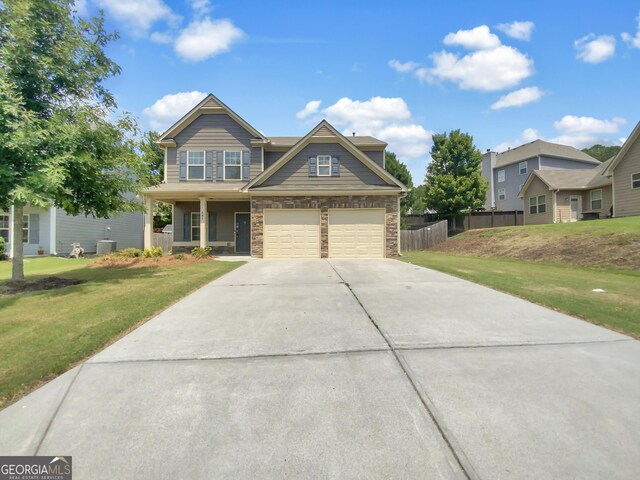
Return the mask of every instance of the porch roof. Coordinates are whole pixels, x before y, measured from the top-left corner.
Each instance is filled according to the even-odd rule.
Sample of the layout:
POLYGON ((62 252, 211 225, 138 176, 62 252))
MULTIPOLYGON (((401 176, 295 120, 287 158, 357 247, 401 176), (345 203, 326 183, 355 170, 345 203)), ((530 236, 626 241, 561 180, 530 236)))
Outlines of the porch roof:
POLYGON ((239 191, 247 182, 236 182, 232 183, 226 182, 206 182, 200 183, 182 182, 178 183, 163 184, 143 190, 143 194, 151 198, 164 200, 195 199, 203 197, 210 198, 238 199, 249 200, 249 194, 239 191))

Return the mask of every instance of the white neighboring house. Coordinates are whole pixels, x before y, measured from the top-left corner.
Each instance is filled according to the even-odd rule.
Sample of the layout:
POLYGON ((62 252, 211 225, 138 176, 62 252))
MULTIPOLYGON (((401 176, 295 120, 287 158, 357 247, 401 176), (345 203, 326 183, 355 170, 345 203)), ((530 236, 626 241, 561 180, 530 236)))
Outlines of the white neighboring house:
MULTIPOLYGON (((97 248, 97 242, 106 239, 116 241, 118 249, 129 248, 143 248, 143 230, 144 226, 143 213, 123 213, 108 219, 68 215, 63 210, 52 207, 48 209, 40 209, 26 205, 24 209, 24 227, 23 231, 24 251, 25 256, 37 255, 41 246, 45 255, 69 255, 72 243, 79 243, 87 253, 95 253, 97 248)), ((0 211, 0 236, 4 238, 8 244, 7 252, 9 257, 13 257, 12 226, 12 208, 9 212, 0 211)))

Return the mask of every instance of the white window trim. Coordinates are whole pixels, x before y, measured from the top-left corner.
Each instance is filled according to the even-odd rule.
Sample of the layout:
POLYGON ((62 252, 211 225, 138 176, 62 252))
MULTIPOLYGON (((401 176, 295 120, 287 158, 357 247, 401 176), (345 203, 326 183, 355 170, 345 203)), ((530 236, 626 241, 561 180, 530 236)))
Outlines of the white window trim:
POLYGON ((546 195, 538 195, 540 196, 536 196, 530 197, 529 206, 529 214, 532 215, 537 215, 543 213, 547 213, 546 206, 546 195), (545 207, 545 211, 540 213, 539 209, 540 205, 544 205, 545 207), (531 213, 531 207, 535 207, 535 213, 531 213), (545 199, 544 203, 540 203, 540 198, 545 198, 545 199), (535 205, 531 204, 531 200, 535 200, 535 205))
POLYGON ((546 204, 547 206, 546 199, 546 195, 539 195, 537 198, 537 212, 538 214, 543 213, 547 213, 546 204), (545 210, 544 212, 540 212, 540 206, 543 205, 545 206, 545 210), (545 198, 544 203, 541 203, 540 200, 541 198, 545 198))
POLYGON ((11 218, 9 214, 9 213, 0 212, 0 217, 7 217, 7 227, 5 228, 0 228, 0 232, 6 230, 7 232, 7 243, 9 243, 11 230, 11 218))
POLYGON ((497 179, 498 183, 504 183, 506 180, 506 171, 503 169, 497 171, 497 179), (502 180, 500 180, 500 177, 502 172, 502 180))
POLYGON ((603 204, 603 190, 601 189, 598 189, 590 191, 590 204, 591 210, 602 210, 603 204), (600 198, 598 199, 593 200, 593 194, 596 192, 600 192, 600 198), (593 206, 593 202, 595 201, 600 201, 600 208, 594 208, 593 206))
POLYGON ((506 200, 506 190, 505 188, 502 188, 498 189, 498 200, 506 200), (502 198, 499 197, 503 196, 502 197, 502 198))
POLYGON ((640 172, 636 172, 638 173, 632 173, 631 176, 631 190, 640 188, 640 172), (639 177, 635 180, 634 180, 633 176, 637 176, 639 177), (636 182, 638 182, 638 186, 634 186, 635 181, 636 182))
MULTIPOLYGON (((187 150, 186 156, 187 156, 186 162, 187 174, 187 180, 198 180, 202 181, 206 179, 206 151, 196 150, 193 151, 187 150), (190 178, 189 159, 189 153, 196 153, 198 152, 202 152, 203 154, 203 159, 204 163, 202 165, 203 169, 203 173, 202 178, 190 178)), ((193 165, 196 166, 201 166, 199 165, 193 165)))
MULTIPOLYGON (((193 234, 194 228, 197 228, 199 231, 201 226, 200 221, 201 220, 200 215, 200 211, 196 211, 198 212, 191 212, 191 216, 190 218, 191 222, 190 229, 190 242, 199 241, 199 239, 193 239, 193 234), (194 223, 194 215, 198 216, 197 217, 197 222, 194 223)), ((202 233, 200 230, 200 238, 202 238, 202 233)))
MULTIPOLYGON (((316 175, 319 176, 331 176, 332 164, 332 156, 330 155, 318 155, 316 159, 316 175), (320 171, 320 157, 328 157, 329 161, 328 168, 329 169, 327 174, 321 174, 320 171)), ((327 165, 322 165, 323 167, 327 167, 327 165)))
POLYGON ((528 172, 528 163, 525 161, 521 162, 520 162, 518 166, 520 175, 526 175, 528 172), (522 171, 522 166, 524 163, 524 174, 522 171))
POLYGON ((231 178, 228 180, 242 180, 242 167, 243 169, 242 160, 242 151, 236 150, 224 150, 223 153, 223 180, 227 180, 226 173, 226 166, 227 168, 226 159, 226 153, 239 153, 240 155, 240 164, 238 165, 228 165, 231 167, 240 167, 240 174, 239 178, 231 178))

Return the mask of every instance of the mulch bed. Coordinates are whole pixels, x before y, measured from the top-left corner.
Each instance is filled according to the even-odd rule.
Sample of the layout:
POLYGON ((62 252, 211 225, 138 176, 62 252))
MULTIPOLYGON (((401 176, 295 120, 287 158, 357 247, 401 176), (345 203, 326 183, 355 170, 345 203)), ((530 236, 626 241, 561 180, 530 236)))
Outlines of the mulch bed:
POLYGON ((64 278, 51 276, 35 280, 30 280, 19 282, 11 281, 5 282, 0 284, 0 296, 6 296, 39 291, 48 290, 60 289, 68 286, 81 284, 86 282, 84 280, 69 278, 64 278))
POLYGON ((215 257, 209 257, 201 259, 196 258, 190 255, 184 255, 183 257, 167 256, 150 258, 140 257, 120 257, 113 255, 106 255, 88 265, 90 268, 107 267, 132 267, 136 268, 149 267, 155 267, 174 266, 185 265, 210 261, 215 257))

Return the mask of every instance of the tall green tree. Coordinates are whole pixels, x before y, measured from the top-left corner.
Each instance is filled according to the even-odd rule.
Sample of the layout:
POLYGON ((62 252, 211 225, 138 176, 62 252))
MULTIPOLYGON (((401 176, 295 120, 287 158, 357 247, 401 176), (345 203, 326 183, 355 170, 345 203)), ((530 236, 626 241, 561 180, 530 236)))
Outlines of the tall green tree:
POLYGON ((431 151, 432 162, 428 165, 425 183, 425 198, 427 206, 435 210, 440 218, 446 219, 454 217, 464 210, 473 210, 479 208, 484 204, 485 196, 488 185, 481 175, 481 166, 482 156, 479 150, 473 145, 473 137, 466 133, 462 133, 458 129, 449 133, 433 134, 433 145, 431 151))
POLYGON ((602 162, 606 161, 617 154, 621 150, 621 146, 605 146, 600 144, 596 144, 590 147, 586 148, 585 147, 582 151, 595 158, 602 162))
POLYGON ((24 280, 22 229, 23 207, 28 204, 44 208, 53 205, 73 215, 80 214, 107 217, 117 212, 143 209, 132 193, 138 193, 148 182, 148 169, 136 151, 137 123, 127 114, 114 121, 108 120, 115 115, 116 103, 112 95, 103 85, 104 80, 120 72, 119 66, 106 56, 103 48, 118 37, 105 31, 103 14, 88 20, 74 17, 72 0, 1 0, 0 10, 0 209, 13 208, 13 261, 12 280, 24 280))
MULTIPOLYGON (((398 159, 395 153, 389 151, 385 151, 385 169, 397 179, 410 189, 413 188, 413 183, 412 176, 406 164, 398 159)), ((401 224, 404 226, 406 216, 412 204, 412 196, 411 191, 403 198, 402 197, 400 202, 401 210, 401 224)))
POLYGON ((156 142, 160 135, 154 131, 146 131, 142 136, 139 143, 139 148, 142 159, 148 166, 150 174, 150 183, 153 185, 157 185, 161 183, 164 177, 164 150, 156 142))

